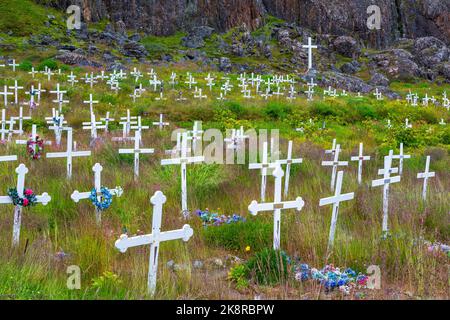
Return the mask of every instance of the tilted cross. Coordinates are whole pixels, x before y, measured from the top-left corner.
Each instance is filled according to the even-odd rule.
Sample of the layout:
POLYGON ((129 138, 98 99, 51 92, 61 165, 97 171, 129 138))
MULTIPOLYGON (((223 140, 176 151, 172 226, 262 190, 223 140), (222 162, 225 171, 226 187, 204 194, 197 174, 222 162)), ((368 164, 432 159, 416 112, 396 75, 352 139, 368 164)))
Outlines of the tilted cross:
POLYGON ((276 162, 279 164, 286 164, 285 184, 284 189, 284 198, 287 198, 288 194, 289 186, 290 173, 291 165, 294 164, 300 164, 304 161, 303 160, 302 158, 292 159, 292 155, 293 143, 292 141, 289 141, 288 145, 288 149, 287 158, 283 160, 277 160, 276 162))
POLYGON ((359 155, 357 156, 353 156, 351 157, 351 161, 358 161, 358 184, 361 184, 362 182, 362 171, 363 161, 368 161, 372 158, 369 156, 364 156, 363 153, 363 143, 360 143, 359 148, 359 155))
POLYGON ((67 149, 65 152, 61 152, 47 153, 46 156, 48 158, 67 158, 66 162, 67 170, 67 178, 70 179, 72 175, 72 158, 75 157, 84 157, 91 156, 91 151, 73 151, 73 132, 72 128, 67 128, 67 149))
POLYGON ((340 202, 348 201, 354 199, 354 193, 341 194, 343 177, 344 172, 339 170, 337 177, 335 192, 334 196, 320 199, 319 206, 323 206, 332 204, 333 205, 329 236, 328 247, 328 253, 332 249, 334 241, 335 235, 336 226, 338 217, 340 202))
POLYGON ((181 180, 182 210, 184 215, 187 216, 189 211, 188 212, 187 199, 187 164, 196 163, 200 163, 205 161, 205 156, 200 156, 188 157, 187 152, 188 154, 188 137, 187 132, 182 133, 181 146, 181 153, 179 158, 165 159, 161 160, 161 165, 181 165, 181 180))
POLYGON ((402 175, 403 171, 403 160, 405 159, 409 159, 412 157, 409 155, 405 155, 403 149, 403 143, 400 143, 400 150, 398 155, 393 155, 393 159, 399 159, 399 175, 402 175))
POLYGON ((322 166, 332 166, 331 188, 332 191, 334 191, 335 183, 336 176, 338 167, 341 166, 348 166, 348 162, 346 161, 339 161, 340 145, 341 144, 336 144, 336 149, 334 155, 334 160, 332 161, 322 161, 322 166))
MULTIPOLYGON (((16 205, 14 209, 14 215, 13 234, 12 243, 13 247, 17 247, 19 243, 20 235, 21 222, 22 212, 22 206, 16 205)), ((25 180, 25 176, 29 170, 24 164, 20 164, 15 171, 18 176, 17 181, 17 185, 16 189, 19 197, 23 199, 24 198, 25 180)), ((50 202, 51 198, 46 192, 41 195, 36 195, 36 202, 45 205, 50 202)), ((10 196, 0 196, 0 204, 13 204, 13 201, 10 196)))
POLYGON ((295 201, 282 201, 282 183, 283 171, 281 165, 277 164, 273 172, 273 176, 275 177, 274 202, 268 203, 259 203, 255 200, 247 207, 252 215, 256 215, 260 212, 265 211, 274 211, 274 219, 273 242, 273 250, 280 250, 280 244, 281 214, 281 210, 294 209, 299 211, 303 208, 305 203, 301 197, 297 197, 295 201))
POLYGON ((391 183, 396 183, 400 182, 400 176, 390 177, 391 172, 393 155, 393 150, 390 150, 388 156, 385 156, 384 160, 383 179, 373 180, 372 183, 372 187, 383 186, 383 218, 382 229, 383 233, 388 232, 388 215, 389 193, 389 187, 391 183))
POLYGON ((423 179, 423 184, 422 197, 423 201, 426 201, 427 187, 428 179, 434 177, 435 177, 435 172, 430 172, 429 170, 431 157, 429 156, 427 156, 426 160, 426 164, 425 171, 422 173, 418 173, 417 176, 418 179, 423 179))
MULTIPOLYGON (((103 167, 97 162, 92 169, 94 172, 94 187, 96 191, 98 201, 102 201, 103 196, 101 192, 102 185, 101 184, 101 174, 103 167)), ((89 199, 91 195, 91 191, 85 192, 80 192, 76 189, 71 196, 72 200, 77 203, 81 200, 85 199, 89 199)), ((119 197, 122 195, 123 191, 121 187, 117 187, 114 189, 108 189, 111 195, 119 197)), ((96 220, 99 225, 101 222, 101 210, 96 207, 96 220)))
POLYGON ((150 201, 153 206, 152 229, 152 234, 130 237, 124 234, 120 236, 120 239, 115 242, 115 246, 120 252, 125 253, 130 248, 145 245, 150 245, 150 252, 148 278, 148 291, 151 296, 154 295, 156 288, 157 270, 158 262, 159 248, 160 242, 170 241, 180 239, 186 242, 193 236, 193 230, 188 224, 184 225, 182 229, 161 232, 161 225, 163 204, 167 201, 165 196, 161 191, 157 191, 151 198, 150 201))
POLYGON ((141 149, 140 147, 141 135, 140 131, 135 131, 134 145, 134 149, 119 149, 119 154, 134 154, 134 179, 137 180, 139 176, 139 166, 140 154, 152 154, 154 153, 154 149, 141 149))

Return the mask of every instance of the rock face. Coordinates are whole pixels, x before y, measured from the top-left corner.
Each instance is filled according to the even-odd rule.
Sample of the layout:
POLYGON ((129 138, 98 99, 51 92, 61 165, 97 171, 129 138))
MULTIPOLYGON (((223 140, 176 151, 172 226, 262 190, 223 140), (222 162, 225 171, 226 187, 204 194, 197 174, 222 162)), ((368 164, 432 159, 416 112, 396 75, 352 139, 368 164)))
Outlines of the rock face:
POLYGON ((84 20, 96 22, 106 18, 115 22, 122 21, 126 27, 156 35, 169 35, 178 30, 190 30, 195 27, 207 25, 220 32, 226 31, 231 28, 244 25, 251 30, 263 24, 265 15, 269 14, 311 29, 317 33, 341 35, 351 34, 366 40, 374 47, 384 47, 392 43, 400 37, 416 38, 427 36, 435 36, 448 44, 450 37, 450 0, 380 0, 375 2, 381 8, 382 26, 381 30, 369 30, 366 25, 368 17, 367 8, 375 3, 371 0, 210 0, 99 0, 34 0, 42 4, 50 4, 63 10, 72 4, 81 6, 84 20))

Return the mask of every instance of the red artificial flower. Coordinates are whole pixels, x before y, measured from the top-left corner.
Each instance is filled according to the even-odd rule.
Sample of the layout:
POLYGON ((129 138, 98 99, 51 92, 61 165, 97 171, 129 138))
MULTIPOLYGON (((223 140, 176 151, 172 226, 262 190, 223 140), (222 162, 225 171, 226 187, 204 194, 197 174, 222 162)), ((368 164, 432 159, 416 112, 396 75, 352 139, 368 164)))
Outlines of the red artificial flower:
POLYGON ((33 190, 31 189, 26 189, 24 192, 25 195, 29 196, 33 194, 33 190))
POLYGON ((25 198, 23 200, 23 206, 25 207, 29 204, 29 200, 25 198))

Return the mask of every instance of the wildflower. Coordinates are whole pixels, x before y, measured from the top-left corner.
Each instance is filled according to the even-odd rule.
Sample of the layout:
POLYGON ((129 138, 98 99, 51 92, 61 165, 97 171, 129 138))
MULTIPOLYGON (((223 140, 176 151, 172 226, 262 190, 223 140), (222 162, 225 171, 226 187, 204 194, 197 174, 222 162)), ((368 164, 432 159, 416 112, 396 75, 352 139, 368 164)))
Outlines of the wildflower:
POLYGON ((245 251, 246 252, 250 252, 251 249, 250 246, 246 246, 245 251))

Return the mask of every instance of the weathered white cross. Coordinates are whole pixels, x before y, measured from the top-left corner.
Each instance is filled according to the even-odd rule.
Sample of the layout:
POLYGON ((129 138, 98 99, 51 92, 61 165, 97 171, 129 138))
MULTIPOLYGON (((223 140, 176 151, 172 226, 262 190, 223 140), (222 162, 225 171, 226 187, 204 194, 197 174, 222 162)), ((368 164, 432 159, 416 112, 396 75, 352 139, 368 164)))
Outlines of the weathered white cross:
POLYGON ((4 90, 2 91, 0 91, 0 95, 3 95, 4 97, 4 106, 7 107, 8 103, 8 95, 13 95, 13 92, 8 92, 8 86, 6 85, 4 85, 4 90))
POLYGON ((90 112, 92 115, 93 111, 93 104, 97 104, 100 102, 98 101, 93 100, 93 95, 91 94, 89 94, 89 100, 83 101, 84 104, 89 104, 90 108, 90 112))
POLYGON ((67 178, 70 179, 72 175, 72 158, 75 157, 84 157, 91 156, 91 151, 73 151, 73 132, 72 128, 66 128, 67 132, 67 149, 65 152, 61 152, 47 153, 46 156, 48 158, 67 158, 66 162, 67 168, 67 178))
POLYGON ((150 245, 150 252, 148 278, 148 291, 151 296, 153 296, 156 290, 157 268, 158 264, 159 246, 161 242, 181 239, 186 242, 193 236, 193 230, 188 224, 184 225, 182 229, 161 232, 161 225, 163 204, 167 201, 165 196, 161 191, 157 191, 151 198, 150 201, 153 206, 152 229, 152 234, 130 237, 124 234, 115 243, 115 247, 123 253, 127 251, 129 248, 144 245, 150 245))
POLYGON ((400 150, 398 155, 393 155, 393 159, 399 159, 399 175, 402 175, 403 171, 403 160, 405 159, 409 159, 412 157, 409 155, 405 155, 403 149, 403 143, 400 143, 400 150))
POLYGON ((161 165, 181 165, 181 180, 182 210, 184 215, 187 216, 189 211, 188 212, 187 199, 187 164, 196 163, 200 163, 205 161, 205 156, 200 156, 188 157, 188 137, 187 132, 182 133, 181 149, 181 153, 179 158, 165 159, 161 160, 161 165))
MULTIPOLYGON (((14 209, 14 217, 13 232, 12 243, 13 247, 17 247, 19 243, 20 235, 21 222, 22 212, 22 206, 16 205, 14 209)), ((15 171, 18 175, 17 182, 17 192, 19 197, 24 199, 25 183, 25 176, 28 172, 28 168, 24 164, 20 164, 15 171)), ((36 202, 45 205, 50 202, 51 198, 46 192, 41 195, 36 195, 36 202)), ((0 204, 13 204, 13 200, 8 196, 0 196, 0 204)))
POLYGON ((23 134, 23 120, 31 120, 31 117, 24 117, 23 114, 23 107, 20 107, 19 110, 19 116, 15 117, 11 117, 13 118, 11 119, 18 120, 19 126, 19 130, 18 128, 19 134, 23 134))
MULTIPOLYGON (((30 139, 34 142, 36 141, 39 136, 37 133, 37 126, 36 124, 32 124, 32 132, 30 136, 30 139)), ((27 144, 28 140, 16 140, 16 144, 27 144)), ((44 143, 46 145, 51 145, 52 143, 51 141, 47 140, 45 140, 44 143)), ((36 145, 34 143, 33 147, 35 151, 36 148, 36 145)))
POLYGON ((384 160, 383 179, 373 180, 372 183, 372 187, 383 186, 383 218, 382 229, 383 233, 388 232, 388 215, 389 193, 389 187, 391 183, 395 183, 400 182, 400 176, 391 177, 390 174, 391 174, 393 154, 393 150, 390 150, 388 156, 385 156, 384 160))
MULTIPOLYGON (((94 187, 96 191, 98 201, 102 201, 103 196, 101 190, 102 187, 101 182, 101 174, 103 167, 97 162, 92 169, 94 172, 94 187)), ((71 196, 72 200, 77 203, 83 199, 89 199, 91 195, 91 191, 85 192, 80 192, 76 189, 71 196)), ((123 191, 121 187, 117 187, 114 189, 108 189, 111 195, 119 197, 122 195, 123 191)), ((99 225, 101 222, 101 216, 102 210, 96 207, 96 220, 99 225)))
POLYGON ((84 131, 85 130, 91 130, 91 138, 92 140, 97 139, 98 135, 97 134, 97 129, 105 129, 105 125, 102 125, 102 122, 97 122, 95 118, 95 114, 93 113, 91 113, 91 121, 89 122, 84 122, 82 123, 84 131))
POLYGON ((7 65, 10 66, 11 66, 13 70, 14 73, 16 71, 16 67, 20 66, 18 65, 20 64, 16 64, 16 60, 14 59, 12 59, 12 62, 7 65))
POLYGON ((335 235, 336 226, 338 217, 340 202, 348 201, 354 199, 354 193, 341 194, 343 177, 344 172, 339 170, 337 177, 335 192, 334 196, 320 199, 319 206, 323 206, 332 204, 333 205, 329 236, 328 247, 327 251, 330 252, 333 246, 335 235))
POLYGON ((154 153, 154 149, 141 149, 140 147, 141 135, 140 131, 135 131, 134 144, 134 149, 119 149, 119 154, 134 154, 134 179, 137 180, 139 176, 139 164, 140 154, 152 154, 154 153))
POLYGON ((275 178, 274 197, 274 202, 270 203, 259 203, 255 200, 247 207, 252 215, 256 215, 260 212, 265 211, 274 211, 274 219, 273 242, 273 250, 280 250, 280 244, 281 214, 281 210, 291 209, 295 209, 299 211, 303 208, 305 203, 301 197, 297 197, 295 201, 282 201, 282 178, 284 174, 281 165, 277 164, 272 174, 275 178))
POLYGON ((331 188, 332 191, 334 191, 335 183, 336 176, 338 167, 341 166, 348 166, 348 161, 339 161, 340 145, 341 144, 336 144, 336 149, 334 155, 334 160, 332 161, 322 161, 322 166, 332 166, 331 188))
POLYGON ((19 99, 18 90, 20 89, 24 89, 24 87, 20 86, 18 86, 17 80, 15 80, 14 85, 15 86, 11 86, 8 88, 14 90, 14 99, 15 99, 14 101, 15 105, 18 105, 18 97, 19 99))
POLYGON ((358 161, 358 184, 361 184, 362 182, 362 171, 363 161, 368 161, 372 158, 369 156, 364 156, 363 153, 363 143, 361 142, 359 146, 359 152, 358 156, 353 156, 351 157, 351 161, 358 161))
POLYGON ((431 157, 427 155, 426 162, 425 172, 421 173, 418 173, 417 176, 418 179, 423 179, 423 186, 422 195, 423 201, 426 201, 427 187, 428 179, 434 177, 435 177, 435 172, 429 172, 430 162, 431 157))
POLYGON ((110 113, 111 112, 107 111, 106 116, 104 118, 100 118, 101 121, 104 121, 105 131, 106 134, 109 130, 109 122, 114 121, 116 120, 114 118, 110 118, 110 113))
POLYGON ((160 114, 160 118, 159 122, 153 122, 153 125, 158 126, 161 131, 164 127, 165 126, 169 126, 169 122, 164 122, 163 119, 163 114, 160 114))
POLYGON ((292 155, 293 143, 292 141, 289 141, 288 145, 288 149, 287 158, 283 160, 277 160, 276 162, 279 164, 286 164, 285 184, 284 189, 284 198, 287 198, 288 194, 289 186, 290 173, 291 165, 294 164, 300 164, 304 161, 303 160, 302 158, 292 159, 292 155))
POLYGON ((306 45, 302 45, 302 48, 307 49, 308 49, 308 70, 312 69, 312 49, 317 49, 317 45, 312 45, 311 37, 308 37, 308 44, 306 45))

